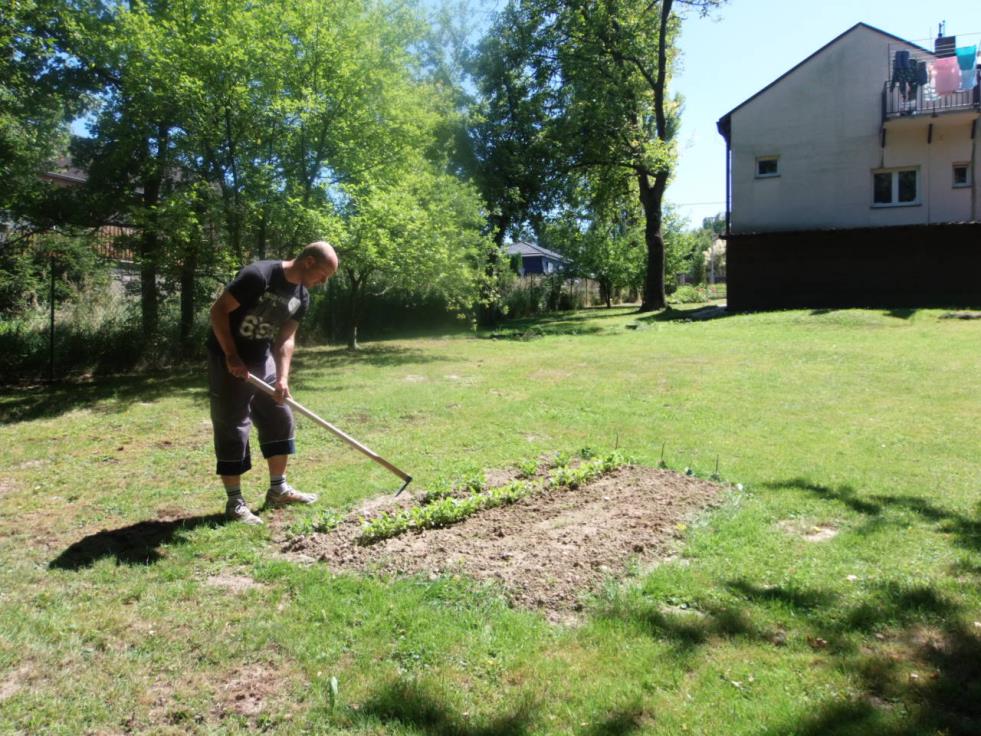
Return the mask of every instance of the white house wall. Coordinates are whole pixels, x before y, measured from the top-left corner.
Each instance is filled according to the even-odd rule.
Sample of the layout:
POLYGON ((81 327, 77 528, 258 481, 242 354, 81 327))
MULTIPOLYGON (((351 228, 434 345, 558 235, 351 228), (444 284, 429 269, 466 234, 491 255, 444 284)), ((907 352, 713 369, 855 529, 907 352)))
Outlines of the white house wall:
POLYGON ((734 233, 919 224, 972 220, 981 213, 978 203, 978 187, 957 189, 952 187, 952 164, 956 161, 975 161, 974 180, 977 184, 981 167, 970 152, 981 132, 970 140, 970 115, 934 118, 932 144, 926 142, 928 121, 924 118, 891 120, 887 125, 886 147, 879 146, 882 121, 881 93, 890 71, 890 53, 903 48, 922 51, 860 25, 731 114, 732 229, 734 233), (872 207, 872 170, 897 166, 919 166, 920 204, 913 206, 881 208, 872 207), (767 156, 779 156, 779 177, 756 178, 756 159, 767 156))

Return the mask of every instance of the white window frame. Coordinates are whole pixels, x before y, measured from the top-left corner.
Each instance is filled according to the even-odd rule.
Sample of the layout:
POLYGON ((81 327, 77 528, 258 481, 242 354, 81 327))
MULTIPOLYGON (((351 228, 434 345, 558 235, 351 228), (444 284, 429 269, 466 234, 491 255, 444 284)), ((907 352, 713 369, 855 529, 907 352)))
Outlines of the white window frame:
POLYGON ((952 165, 952 188, 969 188, 972 184, 972 171, 970 162, 954 162, 952 165), (966 173, 966 177, 964 182, 956 182, 955 170, 959 168, 964 168, 966 173))
POLYGON ((872 208, 888 208, 918 206, 922 204, 922 183, 920 166, 901 166, 899 167, 882 168, 872 170, 872 208), (915 171, 916 179, 916 195, 913 201, 899 201, 899 173, 915 171), (882 174, 891 174, 891 201, 885 203, 875 202, 875 176, 882 174))
POLYGON ((755 162, 754 174, 756 179, 765 179, 778 177, 780 176, 779 155, 769 155, 765 156, 760 156, 756 157, 755 162), (776 165, 776 171, 769 173, 760 173, 760 164, 765 161, 773 161, 776 165))

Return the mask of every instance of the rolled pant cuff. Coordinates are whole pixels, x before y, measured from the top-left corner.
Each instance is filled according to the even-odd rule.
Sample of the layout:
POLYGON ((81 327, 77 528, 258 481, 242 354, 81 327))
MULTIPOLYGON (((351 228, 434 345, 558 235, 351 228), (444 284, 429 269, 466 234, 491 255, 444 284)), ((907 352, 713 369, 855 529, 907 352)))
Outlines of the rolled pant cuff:
POLYGON ((267 443, 261 445, 261 450, 264 458, 268 458, 283 455, 291 455, 296 453, 295 441, 294 439, 285 440, 267 443))
POLYGON ((216 471, 218 475, 242 475, 252 468, 251 459, 249 456, 240 461, 217 461, 217 469, 216 471))

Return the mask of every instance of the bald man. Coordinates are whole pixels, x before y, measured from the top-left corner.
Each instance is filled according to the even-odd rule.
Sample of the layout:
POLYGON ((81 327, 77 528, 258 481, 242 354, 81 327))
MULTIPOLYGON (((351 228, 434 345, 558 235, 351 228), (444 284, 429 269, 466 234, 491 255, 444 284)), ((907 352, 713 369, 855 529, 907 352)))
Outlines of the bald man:
POLYGON ((338 256, 327 242, 314 242, 304 248, 292 261, 257 261, 242 269, 223 291, 210 310, 211 331, 208 338, 210 402, 218 473, 222 479, 227 497, 226 518, 250 524, 261 524, 262 520, 250 510, 241 493, 241 476, 251 468, 249 437, 252 422, 257 426, 261 451, 268 464, 270 483, 266 496, 266 506, 275 507, 298 503, 308 504, 316 501, 317 496, 299 492, 287 483, 285 477, 288 455, 295 454, 294 423, 291 409, 282 402, 290 395, 288 381, 296 331, 309 305, 309 289, 325 282, 338 271, 338 256), (275 399, 259 392, 244 380, 250 371, 276 389, 275 399))

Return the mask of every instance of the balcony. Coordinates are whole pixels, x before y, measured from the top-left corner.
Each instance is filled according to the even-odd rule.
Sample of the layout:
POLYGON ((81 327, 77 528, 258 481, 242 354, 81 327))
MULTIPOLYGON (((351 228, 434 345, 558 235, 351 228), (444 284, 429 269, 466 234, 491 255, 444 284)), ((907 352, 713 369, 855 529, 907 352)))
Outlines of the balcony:
POLYGON ((936 95, 931 84, 920 85, 911 90, 900 84, 894 84, 892 78, 884 84, 882 92, 882 111, 883 121, 900 118, 913 117, 933 117, 952 113, 981 112, 981 70, 975 69, 977 82, 972 90, 957 92, 945 95, 936 95))

